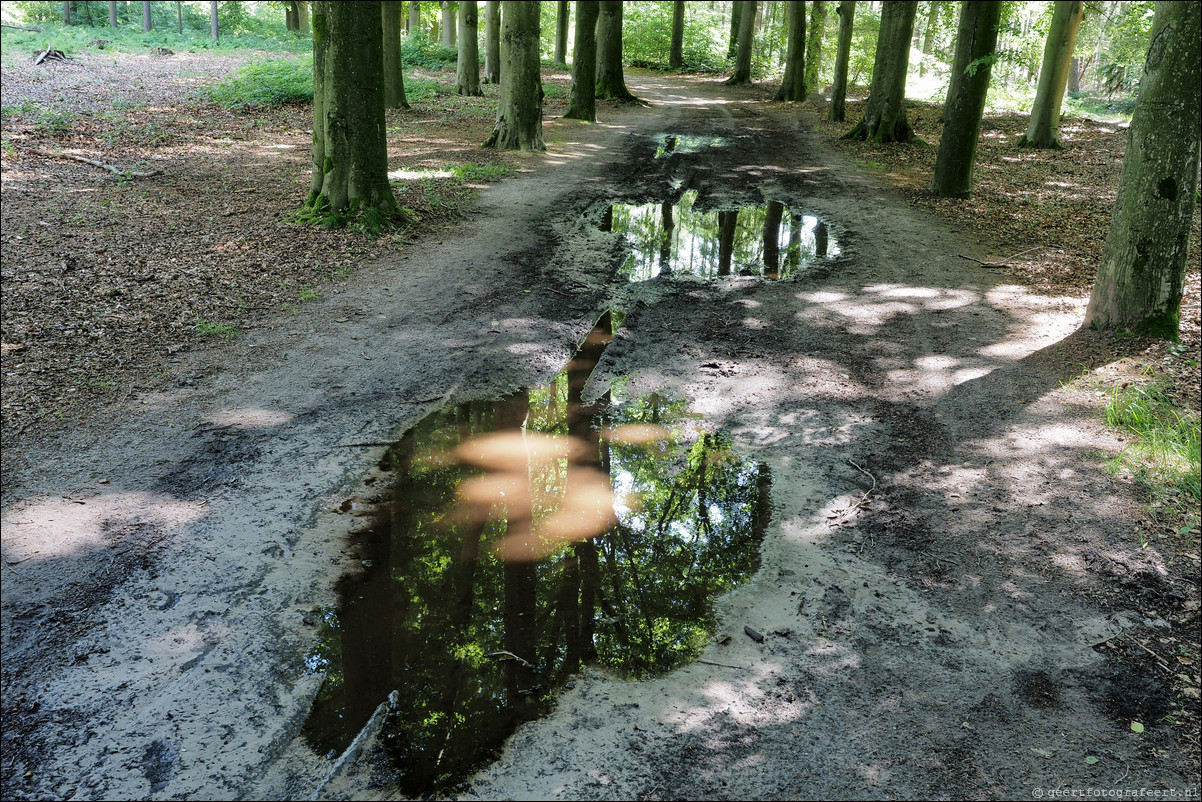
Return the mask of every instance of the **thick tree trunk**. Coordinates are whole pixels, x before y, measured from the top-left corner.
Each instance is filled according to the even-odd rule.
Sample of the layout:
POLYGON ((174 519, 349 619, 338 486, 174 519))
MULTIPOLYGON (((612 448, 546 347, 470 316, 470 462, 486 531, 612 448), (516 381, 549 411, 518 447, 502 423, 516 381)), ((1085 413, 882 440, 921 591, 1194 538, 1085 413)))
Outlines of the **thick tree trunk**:
POLYGON ((836 11, 840 18, 840 23, 829 118, 832 121, 843 122, 845 118, 845 111, 849 61, 855 10, 856 0, 844 0, 838 4, 836 11))
POLYGON ((117 5, 115 0, 109 0, 107 4, 108 10, 109 26, 114 29, 118 26, 117 9, 117 5))
POLYGON ((1202 4, 1194 2, 1160 2, 1155 3, 1155 18, 1119 183, 1118 194, 1099 272, 1085 316, 1085 325, 1098 329, 1118 329, 1176 340, 1178 335, 1190 225, 1198 186, 1200 124, 1202 120, 1198 95, 1202 77, 1202 59, 1198 46, 1202 28, 1202 4))
POLYGON ((385 108, 410 108, 405 94, 403 70, 400 45, 400 32, 401 0, 382 0, 382 57, 384 102, 385 108))
POLYGON ((477 6, 476 0, 460 0, 458 30, 459 48, 457 66, 456 90, 458 94, 468 96, 479 96, 483 95, 480 85, 479 68, 477 6))
POLYGON ((298 30, 304 32, 308 32, 310 28, 309 6, 307 0, 300 0, 297 3, 297 18, 298 30))
POLYGON ((595 101, 595 67, 597 50, 595 32, 599 9, 598 3, 586 0, 577 3, 576 14, 572 74, 567 112, 563 115, 568 118, 585 120, 591 122, 596 120, 595 101))
POLYGON ((541 150, 545 149, 541 131, 543 94, 541 83, 539 53, 540 25, 539 3, 535 0, 512 0, 506 4, 501 26, 501 87, 497 121, 494 130, 483 146, 502 149, 541 150))
POLYGON ((366 226, 377 228, 396 215, 398 207, 387 177, 387 149, 383 98, 382 13, 379 0, 362 0, 352 3, 327 0, 313 2, 314 91, 313 174, 310 193, 299 217, 331 226, 341 225, 363 213, 366 226))
POLYGON ((289 2, 285 9, 285 18, 286 30, 294 31, 299 29, 297 5, 297 2, 289 2))
POLYGON ((979 0, 962 4, 950 82, 944 109, 942 135, 934 171, 932 191, 937 196, 964 198, 971 196, 975 154, 991 71, 990 59, 996 51, 997 37, 1002 10, 1002 0, 979 0))
POLYGON ((669 63, 670 69, 680 70, 683 65, 683 41, 685 10, 685 0, 673 0, 673 19, 670 48, 669 63))
POLYGON ((788 22, 787 53, 782 83, 773 100, 779 101, 804 101, 806 94, 805 69, 805 48, 806 26, 804 0, 788 0, 788 22))
POLYGON ((731 84, 751 84, 751 60, 757 4, 757 0, 735 0, 741 8, 739 12, 740 22, 737 50, 733 75, 724 83, 731 84))
MULTIPOLYGON (((149 32, 152 28, 152 23, 151 6, 149 0, 143 0, 142 4, 143 18, 143 32, 149 32)), ((213 4, 215 7, 215 2, 213 4)))
POLYGON ((912 142, 915 136, 908 122, 904 104, 904 94, 912 30, 917 7, 917 0, 885 0, 882 9, 880 30, 876 52, 870 93, 862 119, 844 138, 884 143, 889 142, 912 142))
POLYGON ((487 0, 485 8, 485 62, 483 84, 497 84, 500 80, 500 0, 487 0))
POLYGON ((1034 101, 1027 131, 1018 143, 1020 147, 1059 148, 1058 131, 1061 105, 1065 90, 1077 32, 1084 13, 1084 3, 1080 0, 1055 0, 1052 22, 1046 42, 1034 101))
POLYGON ((556 35, 554 57, 554 64, 566 64, 568 31, 570 13, 568 0, 557 0, 556 35))
POLYGON ((821 0, 813 0, 808 32, 808 40, 805 51, 805 85, 806 91, 822 91, 819 77, 822 58, 824 33, 827 14, 827 4, 821 0))
POLYGON ((597 25, 597 62, 595 96, 603 99, 634 100, 635 96, 625 86, 622 59, 622 29, 623 11, 622 0, 601 0, 597 25))
POLYGON ((441 37, 442 44, 446 47, 456 47, 456 4, 455 0, 442 0, 441 5, 441 37))

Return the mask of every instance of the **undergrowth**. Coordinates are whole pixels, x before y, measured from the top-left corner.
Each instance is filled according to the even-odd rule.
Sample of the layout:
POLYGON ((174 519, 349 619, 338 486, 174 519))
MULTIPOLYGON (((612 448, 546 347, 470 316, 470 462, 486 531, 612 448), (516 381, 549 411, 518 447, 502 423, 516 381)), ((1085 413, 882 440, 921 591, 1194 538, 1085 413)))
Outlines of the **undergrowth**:
POLYGON ((268 59, 249 63, 216 84, 201 91, 202 96, 214 103, 231 110, 275 107, 292 104, 304 104, 313 102, 314 84, 312 61, 303 59, 268 59))

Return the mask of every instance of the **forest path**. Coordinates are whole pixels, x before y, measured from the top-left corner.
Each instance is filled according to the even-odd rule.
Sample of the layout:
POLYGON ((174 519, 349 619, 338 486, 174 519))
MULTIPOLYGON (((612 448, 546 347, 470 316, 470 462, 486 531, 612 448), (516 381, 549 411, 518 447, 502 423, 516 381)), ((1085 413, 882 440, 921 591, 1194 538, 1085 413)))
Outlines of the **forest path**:
POLYGON ((632 310, 593 378, 594 390, 619 377, 634 390, 682 393, 710 424, 774 469, 773 516, 757 578, 719 603, 720 627, 735 638, 659 681, 623 684, 588 671, 551 716, 521 729, 503 758, 474 779, 464 798, 722 798, 1026 796, 1038 787, 1179 787, 1196 782, 1167 728, 1152 727, 1157 710, 1138 708, 1159 685, 1154 666, 1113 665, 1092 648, 1169 603, 1155 554, 1131 541, 1131 491, 1099 470, 1094 450, 1109 441, 1088 403, 1060 390, 1080 313, 1073 303, 1006 285, 956 255, 973 251, 810 138, 792 108, 761 103, 753 92, 708 81, 635 77, 630 87, 652 105, 624 107, 596 125, 548 123, 549 153, 530 156, 530 173, 483 190, 478 215, 455 236, 423 244, 400 262, 376 264, 299 315, 183 363, 177 390, 133 399, 108 421, 32 458, 3 505, 4 793, 15 798, 283 798, 388 796, 369 786, 370 766, 353 762, 323 786, 330 765, 295 737, 320 683, 302 665, 313 638, 306 612, 333 599, 332 583, 349 563, 344 536, 363 524, 334 510, 357 493, 386 442, 448 399, 485 398, 552 377, 602 309, 619 300, 632 310), (716 206, 779 200, 829 219, 844 253, 828 266, 786 282, 662 280, 635 287, 614 274, 621 242, 591 222, 599 203, 663 198, 685 185, 716 206), (724 138, 720 146, 654 159, 662 133, 724 138), (1138 738, 1126 726, 1138 716, 1150 729, 1138 738), (744 624, 768 635, 761 644, 742 635, 744 624))

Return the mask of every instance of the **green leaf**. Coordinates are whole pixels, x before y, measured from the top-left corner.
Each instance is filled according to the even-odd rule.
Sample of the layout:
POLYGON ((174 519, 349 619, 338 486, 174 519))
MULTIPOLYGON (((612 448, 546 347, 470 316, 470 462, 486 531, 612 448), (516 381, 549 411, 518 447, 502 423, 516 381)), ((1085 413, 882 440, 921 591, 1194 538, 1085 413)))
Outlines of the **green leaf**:
POLYGON ((1090 765, 1093 765, 1099 762, 1099 758, 1095 756, 1090 755, 1090 756, 1085 757, 1084 762, 1090 765))
POLYGON ((1144 725, 1137 721, 1132 721, 1130 725, 1131 732, 1139 733, 1143 733, 1145 729, 1144 725))

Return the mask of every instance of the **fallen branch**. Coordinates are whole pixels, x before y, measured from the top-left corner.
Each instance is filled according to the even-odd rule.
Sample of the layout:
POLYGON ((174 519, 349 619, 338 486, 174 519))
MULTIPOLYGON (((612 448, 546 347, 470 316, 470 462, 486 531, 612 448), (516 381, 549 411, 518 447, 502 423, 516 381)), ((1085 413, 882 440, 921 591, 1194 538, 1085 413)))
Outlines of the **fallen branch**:
POLYGON ((36 66, 50 60, 67 61, 68 57, 61 51, 49 47, 34 57, 33 65, 36 66))
POLYGON ((997 263, 987 263, 973 257, 967 256, 963 254, 957 254, 958 257, 974 262, 987 268, 996 269, 1005 269, 1009 267, 1009 265, 997 263))
POLYGON ((108 164, 89 158, 72 154, 59 152, 52 152, 35 149, 30 152, 49 158, 59 158, 68 159, 84 163, 104 169, 119 177, 126 178, 143 178, 161 174, 160 169, 148 172, 138 172, 130 170, 123 170, 108 164))
POLYGON ((36 27, 25 27, 7 24, 0 24, 0 27, 9 28, 23 31, 40 33, 43 29, 36 27))

